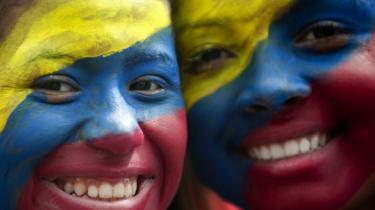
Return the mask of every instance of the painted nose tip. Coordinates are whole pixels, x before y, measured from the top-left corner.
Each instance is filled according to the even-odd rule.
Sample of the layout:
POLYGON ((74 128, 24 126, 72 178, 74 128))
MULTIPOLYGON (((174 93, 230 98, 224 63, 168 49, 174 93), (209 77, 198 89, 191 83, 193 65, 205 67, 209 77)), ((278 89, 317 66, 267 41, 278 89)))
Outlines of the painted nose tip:
POLYGON ((89 145, 98 150, 104 151, 111 154, 116 155, 125 155, 130 153, 135 150, 134 149, 138 147, 143 143, 144 137, 143 133, 139 128, 137 129, 136 129, 132 132, 121 134, 110 134, 98 139, 93 139, 88 142, 89 145))

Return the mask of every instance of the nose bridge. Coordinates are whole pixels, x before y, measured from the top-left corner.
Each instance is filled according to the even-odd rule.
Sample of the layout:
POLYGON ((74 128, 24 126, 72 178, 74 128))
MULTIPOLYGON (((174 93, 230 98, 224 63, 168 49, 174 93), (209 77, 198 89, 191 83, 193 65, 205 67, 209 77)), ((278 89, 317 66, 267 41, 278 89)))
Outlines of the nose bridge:
POLYGON ((96 102, 92 103, 90 112, 90 116, 83 126, 80 132, 80 138, 87 141, 94 148, 116 154, 127 153, 142 143, 143 138, 143 134, 138 124, 135 111, 126 101, 121 93, 115 89, 111 89, 108 93, 100 96, 100 99, 96 98, 96 102))
POLYGON ((266 110, 276 110, 286 105, 290 101, 296 98, 302 98, 307 96, 310 92, 310 88, 308 83, 294 66, 291 56, 287 56, 286 52, 282 51, 275 46, 267 43, 262 43, 257 49, 254 55, 252 62, 248 67, 248 78, 244 89, 248 91, 248 99, 247 106, 256 106, 266 110))

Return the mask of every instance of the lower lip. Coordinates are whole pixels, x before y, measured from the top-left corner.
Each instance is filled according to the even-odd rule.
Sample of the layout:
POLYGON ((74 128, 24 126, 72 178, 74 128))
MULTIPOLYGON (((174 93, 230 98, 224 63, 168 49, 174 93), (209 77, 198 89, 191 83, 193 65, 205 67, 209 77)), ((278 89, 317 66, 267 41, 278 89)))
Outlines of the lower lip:
POLYGON ((37 195, 35 203, 35 209, 42 210, 64 210, 68 209, 81 210, 144 210, 149 196, 157 193, 155 187, 157 184, 154 179, 153 181, 146 181, 142 187, 142 190, 133 198, 120 201, 109 202, 99 201, 87 198, 81 197, 76 197, 68 194, 59 189, 55 184, 47 181, 37 181, 35 188, 35 195, 37 195))

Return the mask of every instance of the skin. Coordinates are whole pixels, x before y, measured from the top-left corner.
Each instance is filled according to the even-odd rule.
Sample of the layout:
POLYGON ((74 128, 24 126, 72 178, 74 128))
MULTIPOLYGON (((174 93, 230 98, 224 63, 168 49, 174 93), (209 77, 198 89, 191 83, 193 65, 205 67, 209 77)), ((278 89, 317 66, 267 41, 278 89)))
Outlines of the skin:
POLYGON ((375 102, 374 46, 375 4, 371 1, 343 0, 249 1, 212 1, 176 1, 174 17, 181 68, 183 94, 188 107, 189 145, 189 159, 201 182, 226 199, 242 207, 256 210, 341 209, 373 209, 375 192, 373 186, 375 165, 373 152, 374 142, 375 113, 373 109, 375 102), (329 135, 327 145, 310 153, 279 160, 256 160, 252 154, 255 148, 276 143, 283 144, 288 141, 317 133, 329 135))
POLYGON ((31 3, 20 1, 14 4, 5 5, 12 17, 3 39, 0 39, 0 92, 0 175, 0 207, 9 210, 61 210, 66 209, 89 210, 115 210, 166 209, 177 188, 182 171, 186 139, 186 127, 184 107, 179 87, 179 77, 169 17, 169 4, 163 1, 133 1, 91 0, 80 1, 38 0, 31 3), (87 197, 77 197, 62 191, 57 182, 60 178, 71 178, 94 179, 103 182, 115 183, 132 176, 141 177, 137 194, 133 198, 114 201, 93 200, 87 197))

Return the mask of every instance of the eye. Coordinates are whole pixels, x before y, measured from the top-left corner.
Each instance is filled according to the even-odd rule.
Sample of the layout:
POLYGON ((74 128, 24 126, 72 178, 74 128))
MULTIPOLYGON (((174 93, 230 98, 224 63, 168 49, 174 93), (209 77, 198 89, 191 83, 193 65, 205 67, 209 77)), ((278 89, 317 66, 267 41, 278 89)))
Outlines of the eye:
POLYGON ((48 95, 62 95, 60 94, 69 95, 67 94, 78 92, 80 89, 79 85, 73 80, 67 76, 63 75, 47 75, 49 76, 42 77, 38 79, 32 84, 32 88, 36 91, 41 92, 48 95))
POLYGON ((165 90, 157 79, 153 77, 147 76, 143 76, 139 78, 132 82, 129 88, 129 91, 142 94, 142 95, 149 96, 155 95, 160 93, 164 91, 165 90))
POLYGON ((185 70, 190 73, 195 74, 206 72, 214 71, 221 68, 223 66, 236 56, 236 54, 226 49, 222 48, 210 48, 201 51, 197 53, 191 57, 187 60, 185 70))
POLYGON ((340 49, 346 46, 352 34, 352 31, 338 22, 334 21, 320 21, 309 26, 305 29, 299 34, 297 36, 294 42, 294 47, 298 48, 315 51, 316 52, 322 52, 322 53, 335 51, 340 49))

